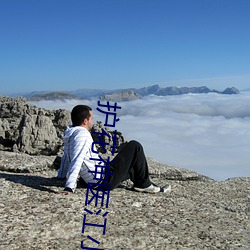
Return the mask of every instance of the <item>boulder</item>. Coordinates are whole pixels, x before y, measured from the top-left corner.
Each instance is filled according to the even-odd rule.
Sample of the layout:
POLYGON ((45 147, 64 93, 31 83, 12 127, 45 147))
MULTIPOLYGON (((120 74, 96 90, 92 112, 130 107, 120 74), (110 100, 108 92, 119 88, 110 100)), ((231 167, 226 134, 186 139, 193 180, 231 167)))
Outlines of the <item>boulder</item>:
MULTIPOLYGON (((0 150, 8 150, 18 152, 23 152, 32 155, 61 155, 63 150, 63 134, 67 125, 71 125, 70 112, 64 109, 52 110, 48 110, 40 108, 26 102, 26 98, 13 98, 2 96, 0 98, 0 150)), ((101 146, 97 144, 97 149, 101 152, 107 151, 108 153, 112 152, 112 146, 115 146, 115 152, 117 152, 118 148, 125 140, 121 132, 116 131, 111 131, 108 127, 104 127, 101 122, 98 122, 93 126, 92 133, 94 140, 98 141, 99 135, 93 132, 98 132, 102 133, 103 128, 109 136, 100 135, 101 139, 107 143, 104 150, 101 146), (116 135, 116 139, 114 140, 115 135, 116 135)))
POLYGON ((60 147, 62 147, 62 135, 65 128, 64 125, 70 122, 70 113, 62 110, 52 111, 39 108, 26 102, 26 98, 13 98, 1 96, 0 101, 0 123, 1 149, 4 150, 18 151, 30 154, 44 154, 46 155, 55 154, 59 152, 60 147))

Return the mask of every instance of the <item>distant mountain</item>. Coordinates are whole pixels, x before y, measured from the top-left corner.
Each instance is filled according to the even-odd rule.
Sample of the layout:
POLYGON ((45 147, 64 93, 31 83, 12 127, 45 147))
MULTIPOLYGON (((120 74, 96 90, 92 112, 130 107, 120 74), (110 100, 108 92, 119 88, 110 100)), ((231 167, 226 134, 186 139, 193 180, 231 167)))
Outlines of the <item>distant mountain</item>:
POLYGON ((115 102, 122 101, 128 101, 135 100, 141 98, 141 96, 135 92, 130 90, 124 90, 119 93, 115 93, 109 94, 99 97, 100 100, 111 101, 115 102))
POLYGON ((239 90, 234 87, 230 87, 232 88, 227 88, 222 92, 220 93, 225 94, 238 94, 241 92, 239 90))
POLYGON ((34 101, 49 100, 59 100, 76 99, 81 99, 81 98, 75 95, 69 94, 71 93, 63 92, 48 92, 50 93, 41 94, 37 94, 33 95, 29 98, 26 98, 30 101, 34 101))
POLYGON ((14 97, 20 97, 20 96, 22 97, 29 98, 37 94, 44 94, 52 92, 50 91, 33 91, 31 92, 20 92, 14 93, 9 96, 14 97))
POLYGON ((103 100, 118 101, 125 101, 137 99, 144 96, 151 95, 151 94, 160 96, 175 95, 179 95, 193 93, 197 94, 208 93, 231 94, 239 94, 240 92, 239 90, 233 87, 227 88, 223 91, 212 90, 205 86, 197 87, 176 87, 174 86, 161 88, 159 85, 152 85, 152 86, 140 88, 136 89, 137 88, 119 89, 114 90, 98 89, 79 89, 71 91, 65 92, 35 92, 27 93, 23 96, 32 101, 49 100, 54 100, 59 99, 57 100, 74 99, 92 99, 92 98, 96 99, 98 98, 103 100))
POLYGON ((96 89, 79 89, 75 90, 70 92, 70 93, 79 97, 83 99, 99 98, 97 97, 107 94, 111 94, 115 92, 117 90, 112 90, 96 89))
POLYGON ((98 98, 102 100, 113 101, 125 101, 134 100, 139 98, 142 96, 146 96, 151 95, 151 94, 160 96, 175 95, 179 95, 193 93, 198 94, 207 93, 232 94, 239 94, 239 90, 233 87, 231 88, 227 88, 223 91, 222 92, 215 90, 211 90, 207 87, 206 86, 198 87, 168 87, 162 88, 158 85, 152 85, 154 86, 145 87, 138 89, 133 89, 123 90, 117 91, 100 97, 98 98))
POLYGON ((212 90, 205 86, 197 87, 176 87, 174 86, 162 88, 158 85, 155 85, 151 86, 138 89, 130 89, 142 96, 146 96, 152 94, 161 96, 172 95, 179 95, 193 93, 201 94, 204 93, 211 93, 230 94, 239 94, 239 90, 233 87, 232 88, 228 88, 226 89, 222 92, 216 90, 212 90))

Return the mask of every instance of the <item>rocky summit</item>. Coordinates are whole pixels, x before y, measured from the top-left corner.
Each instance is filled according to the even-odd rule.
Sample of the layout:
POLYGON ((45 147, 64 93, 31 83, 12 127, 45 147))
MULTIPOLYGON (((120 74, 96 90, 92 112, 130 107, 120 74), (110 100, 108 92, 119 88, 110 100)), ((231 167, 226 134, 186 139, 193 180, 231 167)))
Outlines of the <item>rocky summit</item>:
MULTIPOLYGON (((62 154, 63 146, 63 140, 62 140, 64 131, 67 125, 71 124, 70 117, 70 112, 64 109, 54 110, 48 110, 40 108, 26 102, 26 98, 12 98, 4 96, 0 96, 0 149, 26 153, 32 155, 58 155, 62 154)), ((102 123, 99 122, 94 125, 92 132, 102 133, 102 127, 109 134, 108 145, 105 146, 108 152, 110 148, 109 145, 113 145, 113 140, 114 132, 104 127, 102 123)), ((117 133, 116 147, 117 146, 124 142, 124 138, 121 133, 117 133)), ((100 135, 101 139, 107 140, 104 135, 100 135)), ((94 139, 99 135, 93 134, 94 139)))
MULTIPOLYGON (((136 192, 131 189, 132 185, 131 181, 124 181, 121 186, 110 192, 107 207, 99 202, 95 205, 94 200, 86 205, 86 196, 90 202, 92 196, 80 183, 75 194, 63 195, 62 191, 66 180, 56 179, 62 148, 61 134, 69 118, 66 110, 50 111, 41 109, 26 103, 25 99, 1 97, 0 110, 1 117, 0 122, 1 144, 0 157, 0 223, 1 227, 0 238, 0 249, 82 249, 122 249, 126 250, 141 249, 145 250, 172 249, 250 249, 249 235, 250 229, 249 217, 250 211, 250 178, 234 178, 223 181, 217 181, 187 169, 159 163, 151 158, 147 158, 149 166, 150 176, 153 182, 162 186, 168 183, 172 185, 172 191, 168 193, 149 194, 136 192), (84 209, 93 212, 91 214, 84 209)), ((94 126, 94 131, 101 131, 103 125, 99 123, 94 126)), ((125 140, 120 132, 118 149, 125 140)), ((105 156, 110 155, 109 151, 105 153, 98 150, 105 156)), ((109 131, 111 136, 114 131, 109 131)))

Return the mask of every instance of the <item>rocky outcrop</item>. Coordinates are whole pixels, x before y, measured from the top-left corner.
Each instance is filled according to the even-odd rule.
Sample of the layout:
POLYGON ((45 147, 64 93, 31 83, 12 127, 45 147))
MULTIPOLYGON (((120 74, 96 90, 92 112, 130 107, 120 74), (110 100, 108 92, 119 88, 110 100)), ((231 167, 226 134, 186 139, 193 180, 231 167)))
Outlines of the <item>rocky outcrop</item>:
MULTIPOLYGON (((38 173, 51 170, 52 169, 58 170, 60 165, 60 156, 29 155, 24 153, 16 152, 0 151, 1 158, 0 159, 0 171, 10 172, 17 173, 38 173)), ((150 173, 151 177, 155 178, 159 178, 168 180, 191 181, 206 181, 204 182, 214 181, 210 178, 202 175, 196 172, 187 169, 174 167, 174 166, 159 163, 151 158, 147 157, 147 161, 150 167, 150 173)), ((100 152, 99 154, 105 159, 108 155, 112 159, 115 157, 116 153, 112 156, 112 153, 106 153, 104 154, 100 152)))
MULTIPOLYGON (((26 102, 26 99, 22 98, 11 98, 2 96, 0 99, 0 150, 7 150, 19 152, 22 152, 33 155, 54 155, 62 153, 63 145, 62 137, 66 126, 71 123, 69 111, 63 109, 55 110, 48 110, 37 107, 26 102)), ((109 137, 105 138, 109 144, 104 147, 109 153, 113 144, 114 132, 105 127, 100 122, 93 126, 93 132, 102 132, 102 127, 109 135, 109 137)), ((125 141, 124 138, 120 132, 116 132, 117 141, 115 139, 115 146, 118 146, 125 141)), ((98 141, 98 135, 93 133, 93 137, 98 141)), ((104 135, 100 137, 104 139, 104 135)))
POLYGON ((82 240, 85 247, 108 249, 142 250, 149 249, 165 250, 172 249, 249 249, 250 245, 249 238, 249 208, 250 178, 235 178, 220 182, 214 181, 208 178, 198 178, 199 174, 189 172, 180 168, 160 164, 153 160, 148 159, 151 181, 163 186, 167 181, 172 187, 172 193, 147 194, 132 191, 130 183, 124 181, 123 188, 116 188, 110 192, 109 204, 108 208, 97 206, 93 202, 85 207, 85 200, 87 192, 86 188, 78 187, 75 194, 65 196, 60 193, 63 189, 64 182, 55 178, 57 172, 49 167, 53 162, 53 156, 28 156, 22 153, 6 152, 1 152, 0 163, 0 201, 0 217, 1 231, 0 244, 3 249, 80 249, 82 240), (92 226, 85 226, 85 232, 82 233, 84 213, 88 223, 103 225, 104 219, 102 215, 108 211, 105 236, 102 229, 92 226), (87 238, 88 235, 99 241, 99 245, 87 238), (95 214, 90 215, 83 210, 86 208, 95 214), (12 164, 20 171, 13 171, 12 164), (100 215, 95 215, 99 209, 102 209, 100 215), (9 170, 3 169, 2 166, 9 166, 9 170))
POLYGON ((70 123, 70 114, 65 110, 59 110, 53 111, 42 109, 30 104, 26 103, 26 99, 22 98, 11 98, 2 96, 0 99, 0 125, 1 149, 8 149, 8 150, 24 152, 30 154, 42 154, 49 155, 58 153, 60 148, 62 145, 62 139, 61 141, 63 131, 66 125, 70 123))
POLYGON ((120 146, 122 144, 126 142, 124 137, 121 132, 117 131, 116 130, 112 131, 107 127, 103 126, 104 125, 100 122, 98 122, 93 125, 92 131, 91 131, 94 142, 103 142, 106 144, 100 144, 96 143, 96 147, 99 152, 101 153, 105 153, 110 154, 117 153, 120 146))
POLYGON ((56 160, 56 156, 33 155, 25 154, 27 153, 14 152, 4 151, 0 151, 0 171, 18 173, 39 173, 53 169, 57 168, 59 167, 55 164, 54 164, 56 160))

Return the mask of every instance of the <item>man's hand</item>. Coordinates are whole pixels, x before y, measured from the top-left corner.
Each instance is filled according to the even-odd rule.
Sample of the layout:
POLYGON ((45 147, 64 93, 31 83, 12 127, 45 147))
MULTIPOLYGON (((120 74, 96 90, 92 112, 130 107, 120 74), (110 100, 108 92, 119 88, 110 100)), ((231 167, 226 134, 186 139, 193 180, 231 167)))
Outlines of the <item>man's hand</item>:
POLYGON ((69 195, 74 193, 72 189, 67 187, 62 191, 56 192, 53 194, 58 195, 69 195))
POLYGON ((67 187, 65 187, 63 191, 59 192, 58 193, 58 194, 65 195, 73 194, 73 190, 71 188, 67 187))
POLYGON ((73 190, 71 188, 67 187, 65 187, 63 191, 64 192, 74 193, 73 192, 73 190))
POLYGON ((63 196, 66 195, 70 195, 74 193, 67 191, 62 190, 64 191, 53 192, 55 193, 49 195, 52 195, 50 196, 59 195, 63 196))
POLYGON ((62 191, 57 194, 64 195, 68 195, 73 194, 73 192, 67 191, 62 191))

